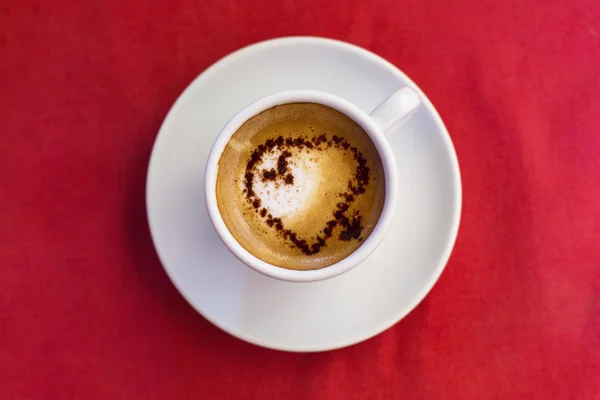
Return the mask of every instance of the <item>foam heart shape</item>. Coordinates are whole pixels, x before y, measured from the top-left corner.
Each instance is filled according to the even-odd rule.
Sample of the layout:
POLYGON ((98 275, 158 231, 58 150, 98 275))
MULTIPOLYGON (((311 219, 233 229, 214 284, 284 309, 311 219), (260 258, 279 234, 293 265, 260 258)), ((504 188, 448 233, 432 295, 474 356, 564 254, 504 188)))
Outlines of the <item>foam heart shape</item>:
POLYGON ((274 139, 270 139, 259 145, 252 153, 245 170, 243 190, 247 201, 253 208, 259 217, 263 219, 268 227, 277 231, 294 246, 304 253, 310 255, 318 253, 331 237, 337 233, 339 239, 345 241, 355 240, 362 242, 362 233, 363 229, 361 212, 355 211, 349 216, 350 205, 360 196, 365 193, 365 188, 369 183, 370 170, 366 159, 360 151, 345 140, 335 135, 329 139, 325 133, 311 139, 307 137, 289 138, 284 139, 281 135, 274 139), (324 151, 331 148, 351 153, 356 165, 355 173, 348 182, 346 190, 338 193, 340 200, 331 212, 331 219, 326 222, 316 237, 312 238, 302 238, 294 231, 285 227, 281 218, 275 215, 268 207, 264 206, 265 202, 257 192, 255 186, 257 178, 264 182, 271 182, 277 187, 284 185, 293 187, 297 179, 290 167, 290 158, 294 152, 313 152, 324 151), (276 158, 276 164, 271 168, 261 168, 265 163, 265 157, 276 158))

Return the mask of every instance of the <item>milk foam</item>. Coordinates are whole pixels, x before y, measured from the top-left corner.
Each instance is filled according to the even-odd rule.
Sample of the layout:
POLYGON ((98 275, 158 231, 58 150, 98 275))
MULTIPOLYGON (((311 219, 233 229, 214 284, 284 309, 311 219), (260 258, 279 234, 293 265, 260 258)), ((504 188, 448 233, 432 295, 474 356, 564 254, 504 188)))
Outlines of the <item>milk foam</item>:
POLYGON ((256 257, 273 265, 288 269, 307 270, 322 268, 335 263, 351 254, 366 240, 375 227, 384 204, 385 194, 385 178, 377 150, 367 134, 359 125, 338 111, 319 104, 307 103, 293 103, 273 107, 247 120, 234 134, 220 158, 216 187, 219 210, 228 229, 240 245, 256 257), (370 170, 368 185, 362 185, 367 191, 352 196, 352 202, 346 197, 353 188, 358 188, 356 150, 362 154, 370 170), (362 217, 357 228, 353 225, 357 216, 362 217), (351 237, 358 231, 360 238, 351 237), (338 138, 347 142, 346 147, 338 138))
MULTIPOLYGON (((253 183, 253 189, 255 193, 255 197, 261 199, 261 207, 266 209, 273 217, 278 217, 290 222, 297 218, 302 218, 302 213, 310 208, 318 199, 318 190, 323 181, 323 175, 320 171, 319 156, 305 152, 294 151, 291 157, 287 159, 288 163, 287 168, 294 178, 293 184, 286 184, 280 175, 275 181, 261 179, 263 172, 273 169, 277 170, 277 161, 282 151, 275 148, 272 152, 264 154, 260 163, 255 164, 257 173, 253 183)), ((243 176, 239 176, 240 187, 243 191, 243 176)))

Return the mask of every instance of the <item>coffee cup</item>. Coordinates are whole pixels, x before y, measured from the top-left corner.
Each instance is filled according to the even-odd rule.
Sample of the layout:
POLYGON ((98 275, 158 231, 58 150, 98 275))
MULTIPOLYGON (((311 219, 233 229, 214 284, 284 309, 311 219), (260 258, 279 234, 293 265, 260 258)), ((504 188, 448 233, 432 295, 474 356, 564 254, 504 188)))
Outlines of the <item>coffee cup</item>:
POLYGON ((399 185, 394 154, 386 138, 386 134, 410 118, 417 110, 421 103, 418 93, 413 88, 405 87, 396 91, 376 107, 369 115, 350 102, 337 96, 325 92, 309 90, 296 90, 275 93, 255 101, 242 109, 224 126, 213 145, 208 158, 205 173, 205 194, 208 214, 218 236, 232 254, 249 267, 264 275, 281 280, 295 282, 308 282, 328 279, 345 273, 365 260, 381 243, 393 221, 393 217, 396 206, 399 185), (274 107, 295 103, 311 103, 328 107, 341 113, 360 126, 375 147, 383 171, 385 188, 382 207, 376 223, 370 233, 359 246, 348 255, 332 264, 321 268, 303 270, 283 268, 275 262, 267 262, 258 257, 242 245, 235 237, 226 224, 220 209, 217 194, 217 183, 220 160, 234 133, 250 119, 274 107))

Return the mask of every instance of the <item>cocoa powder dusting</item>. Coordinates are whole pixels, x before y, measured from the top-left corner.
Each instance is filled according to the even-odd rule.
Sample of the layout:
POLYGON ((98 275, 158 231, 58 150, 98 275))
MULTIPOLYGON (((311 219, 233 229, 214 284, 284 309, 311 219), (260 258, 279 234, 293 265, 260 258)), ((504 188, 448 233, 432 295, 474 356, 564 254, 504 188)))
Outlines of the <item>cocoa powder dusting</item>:
POLYGON ((253 151, 246 165, 246 170, 244 176, 244 187, 243 192, 247 200, 269 227, 276 229, 285 240, 289 240, 293 246, 308 255, 317 254, 326 244, 327 240, 333 236, 334 230, 339 229, 338 238, 344 241, 357 240, 362 243, 361 234, 364 228, 362 224, 362 216, 356 210, 350 218, 347 214, 353 202, 366 191, 366 187, 369 183, 370 173, 366 158, 356 147, 351 146, 345 139, 334 135, 329 141, 325 133, 311 139, 300 137, 295 138, 279 136, 268 140, 253 151), (351 151, 357 166, 354 176, 348 183, 348 191, 340 194, 344 201, 338 203, 332 213, 333 219, 326 222, 325 226, 322 230, 323 236, 317 235, 310 244, 304 239, 299 238, 296 232, 285 228, 281 219, 274 217, 264 208, 260 209, 262 203, 253 190, 253 184, 255 176, 258 172, 256 166, 261 160, 265 153, 272 153, 275 148, 281 152, 277 160, 277 169, 262 170, 259 176, 263 182, 273 181, 278 185, 280 181, 287 185, 294 185, 294 177, 288 170, 288 160, 292 155, 290 150, 295 149, 301 152, 303 148, 323 150, 323 146, 332 147, 351 151))
POLYGON ((266 171, 263 172, 263 176, 264 180, 275 180, 277 176, 277 174, 275 170, 273 169, 266 171))
POLYGON ((288 166, 287 158, 293 156, 290 152, 286 150, 279 156, 277 164, 278 169, 278 173, 281 175, 285 174, 287 171, 287 164, 288 166))

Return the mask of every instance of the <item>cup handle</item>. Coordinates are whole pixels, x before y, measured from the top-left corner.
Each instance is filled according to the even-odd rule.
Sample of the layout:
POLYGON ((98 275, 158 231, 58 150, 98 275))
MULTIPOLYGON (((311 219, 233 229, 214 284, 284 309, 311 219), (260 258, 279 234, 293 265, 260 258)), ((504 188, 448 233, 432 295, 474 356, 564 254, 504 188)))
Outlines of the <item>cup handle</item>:
POLYGON ((417 111, 421 104, 421 100, 416 90, 410 87, 405 87, 398 90, 392 94, 375 108, 369 115, 384 133, 388 133, 392 127, 399 126, 405 122, 417 111))

